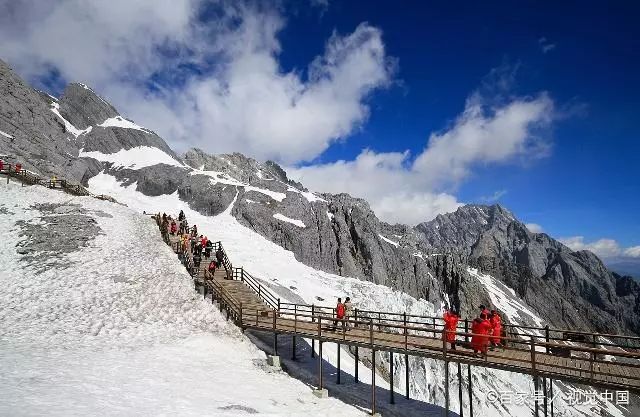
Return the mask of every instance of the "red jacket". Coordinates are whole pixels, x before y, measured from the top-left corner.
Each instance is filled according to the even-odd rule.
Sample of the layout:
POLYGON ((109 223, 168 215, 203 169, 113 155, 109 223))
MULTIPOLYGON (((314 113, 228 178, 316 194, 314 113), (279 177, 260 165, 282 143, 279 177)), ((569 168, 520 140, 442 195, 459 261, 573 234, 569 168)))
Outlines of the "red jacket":
POLYGON ((498 338, 501 336, 502 328, 501 319, 499 315, 495 313, 491 319, 490 321, 492 326, 492 333, 493 337, 491 338, 492 342, 496 344, 500 344, 502 339, 498 338))
POLYGON ((489 336, 492 330, 491 323, 487 320, 476 318, 472 323, 472 327, 471 331, 474 335, 472 337, 471 341, 471 345, 474 350, 485 351, 488 345, 489 341, 489 336))
POLYGON ((344 318, 345 311, 344 304, 340 303, 338 303, 336 309, 336 317, 340 319, 344 318))
POLYGON ((457 315, 446 310, 443 317, 445 324, 445 331, 442 336, 445 337, 447 342, 455 342, 456 338, 455 331, 456 333, 457 326, 459 319, 457 315))

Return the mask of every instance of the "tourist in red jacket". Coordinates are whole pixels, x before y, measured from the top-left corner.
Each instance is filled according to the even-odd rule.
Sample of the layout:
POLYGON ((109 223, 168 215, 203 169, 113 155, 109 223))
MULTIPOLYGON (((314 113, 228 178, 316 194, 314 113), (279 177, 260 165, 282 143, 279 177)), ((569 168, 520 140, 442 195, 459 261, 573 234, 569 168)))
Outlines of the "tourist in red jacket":
POLYGON ((443 336, 447 342, 451 343, 451 349, 454 350, 456 349, 456 333, 459 317, 455 311, 447 309, 444 314, 443 318, 444 322, 444 329, 443 336))
POLYGON ((492 333, 491 342, 492 348, 501 344, 503 342, 500 338, 502 331, 502 327, 501 318, 499 314, 498 314, 496 310, 492 310, 491 313, 490 320, 492 327, 492 333))
POLYGON ((486 355, 487 349, 489 342, 489 337, 491 333, 492 329, 490 322, 485 314, 481 314, 480 317, 476 318, 472 323, 472 330, 471 328, 473 334, 471 342, 471 346, 475 353, 481 353, 486 355))

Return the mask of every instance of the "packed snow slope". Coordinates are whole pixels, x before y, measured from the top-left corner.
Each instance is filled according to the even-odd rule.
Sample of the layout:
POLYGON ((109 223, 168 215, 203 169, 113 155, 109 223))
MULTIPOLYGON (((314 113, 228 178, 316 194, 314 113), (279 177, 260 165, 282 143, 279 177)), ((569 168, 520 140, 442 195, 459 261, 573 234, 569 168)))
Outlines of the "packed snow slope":
MULTIPOLYGON (((296 260, 293 253, 270 241, 239 222, 231 213, 236 201, 231 201, 227 209, 216 216, 205 216, 191 209, 177 194, 150 197, 136 191, 136 184, 124 185, 108 174, 100 174, 89 181, 90 190, 111 195, 136 211, 176 213, 183 209, 191 225, 197 225, 199 231, 214 241, 221 240, 234 266, 241 266, 269 287, 284 301, 332 306, 338 297, 351 296, 354 308, 421 315, 442 315, 446 296, 441 295, 443 301, 435 304, 377 284, 353 278, 339 276, 312 268, 296 260)), ((531 377, 508 372, 474 367, 472 373, 474 392, 474 416, 528 416, 532 414, 533 402, 527 400, 521 404, 499 404, 486 397, 489 392, 506 392, 532 394, 534 387, 531 377)), ((497 279, 469 267, 467 271, 475 283, 487 291, 491 304, 504 313, 506 319, 514 323, 531 323, 543 326, 547 323, 509 288, 497 279)), ((411 398, 444 407, 444 366, 442 361, 410 357, 410 386, 411 398)), ((567 394, 558 397, 554 403, 556 414, 567 416, 591 416, 592 410, 605 411, 612 416, 625 416, 624 412, 608 402, 598 402, 594 405, 571 406, 567 401, 571 387, 554 381, 554 392, 567 394)), ((405 365, 400 355, 395 355, 395 388, 401 396, 405 389, 405 365)), ((377 359, 379 376, 376 381, 378 386, 388 389, 388 355, 378 353, 377 359)), ((409 408, 389 408, 382 413, 401 416, 422 415, 409 408)), ((348 350, 343 348, 342 369, 353 375, 353 359, 348 350)), ((337 356, 335 344, 326 343, 324 349, 327 360, 335 365, 337 356)), ((458 385, 455 364, 450 364, 450 392, 457 393, 458 385)), ((459 404, 457 396, 451 395, 451 410, 458 411, 459 404)), ((362 364, 360 375, 365 383, 370 382, 362 364)), ((466 397, 462 404, 466 416, 470 412, 466 397)), ((467 391, 468 380, 463 377, 463 390, 467 391)), ((236 200, 240 194, 240 186, 232 186, 237 189, 236 200)), ((360 358, 368 357, 361 349, 360 358)))
POLYGON ((319 400, 313 396, 309 387, 285 374, 266 365, 265 356, 234 327, 226 322, 213 305, 194 292, 191 278, 159 236, 155 222, 123 206, 86 197, 79 198, 38 186, 27 187, 2 182, 0 188, 0 228, 3 232, 0 251, 0 416, 130 416, 134 415, 235 416, 240 414, 306 416, 362 416, 362 412, 335 399, 319 400))

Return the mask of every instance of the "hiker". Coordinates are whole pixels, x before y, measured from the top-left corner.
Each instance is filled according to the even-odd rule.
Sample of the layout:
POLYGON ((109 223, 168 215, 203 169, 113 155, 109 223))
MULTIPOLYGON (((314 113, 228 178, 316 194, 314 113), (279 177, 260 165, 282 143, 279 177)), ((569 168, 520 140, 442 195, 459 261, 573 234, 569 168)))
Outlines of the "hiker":
POLYGON ((201 261, 201 256, 199 253, 195 253, 193 256, 194 267, 197 269, 199 269, 201 261))
POLYGON ((350 298, 351 297, 346 297, 344 304, 344 316, 345 322, 344 322, 348 332, 349 329, 350 331, 351 326, 348 320, 350 320, 352 313, 352 304, 350 298))
POLYGON ((193 237, 197 237, 198 233, 197 235, 197 225, 194 225, 192 229, 192 235, 193 237))
POLYGON ((443 319, 445 323, 444 327, 443 338, 451 344, 451 349, 456 350, 456 333, 459 317, 455 311, 451 309, 446 309, 444 313, 443 319))
POLYGON ((202 256, 202 246, 201 241, 196 240, 196 243, 194 249, 194 254, 197 254, 198 256, 202 256))
POLYGON ((227 266, 225 265, 223 261, 224 259, 224 254, 221 247, 216 251, 215 255, 217 263, 217 267, 219 268, 222 266, 223 266, 228 277, 228 275, 227 266))
POLYGON ((179 221, 183 221, 185 219, 185 215, 183 211, 181 210, 179 214, 178 219, 179 221))
POLYGON ((176 234, 177 230, 177 225, 175 221, 176 220, 172 220, 171 225, 171 234, 172 236, 176 234))
POLYGON ((210 258, 212 249, 213 249, 213 245, 211 241, 207 239, 205 246, 205 256, 208 260, 210 258))
POLYGON ((54 175, 51 177, 50 188, 55 188, 55 186, 57 179, 55 175, 54 175))
POLYGON ((502 339, 499 338, 502 334, 502 325, 500 316, 496 310, 491 310, 491 314, 489 320, 492 326, 491 349, 492 350, 497 346, 502 345, 502 339))
POLYGON ((472 322, 472 328, 471 330, 473 334, 471 342, 471 346, 476 354, 480 353, 486 357, 489 335, 491 329, 491 325, 487 318, 486 314, 482 313, 472 322))
POLYGON ((16 163, 15 166, 15 171, 16 173, 20 173, 21 169, 22 171, 22 167, 21 163, 16 163))
POLYGON ((211 275, 213 276, 215 274, 216 266, 216 262, 215 260, 211 260, 208 266, 208 270, 211 275))
POLYGON ((4 161, 0 159, 0 171, 4 170, 4 161))
MULTIPOLYGON (((340 321, 344 319, 345 312, 345 308, 341 298, 338 298, 337 306, 336 307, 335 312, 335 316, 336 320, 334 320, 333 330, 335 331, 337 329, 337 325, 339 321, 340 321)), ((342 321, 342 325, 344 328, 344 322, 342 321)))
POLYGON ((485 314, 487 318, 490 316, 490 312, 484 305, 480 305, 479 307, 480 311, 480 314, 485 314))

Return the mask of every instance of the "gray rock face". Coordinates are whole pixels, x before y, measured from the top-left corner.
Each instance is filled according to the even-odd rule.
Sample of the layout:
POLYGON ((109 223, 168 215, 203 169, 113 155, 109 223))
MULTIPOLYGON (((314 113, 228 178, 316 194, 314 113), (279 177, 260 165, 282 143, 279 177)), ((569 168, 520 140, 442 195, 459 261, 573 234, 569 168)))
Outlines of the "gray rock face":
POLYGON ((414 228, 404 225, 390 225, 378 220, 366 201, 343 194, 313 195, 301 184, 290 180, 283 169, 274 162, 261 163, 241 154, 209 155, 196 148, 184 154, 185 167, 157 164, 139 169, 121 168, 86 157, 78 158, 80 149, 108 154, 141 146, 155 147, 179 160, 165 141, 150 130, 100 126, 106 119, 119 116, 116 109, 82 84, 69 84, 58 104, 63 117, 78 129, 92 129, 76 137, 66 130, 65 123, 50 110, 57 99, 32 89, 0 61, 0 130, 14 137, 0 136, 0 152, 22 162, 26 168, 42 174, 77 180, 85 184, 93 176, 104 170, 126 185, 136 182, 138 191, 150 196, 176 193, 194 209, 206 215, 217 215, 232 205, 231 212, 239 222, 293 253, 298 260, 317 269, 382 284, 434 302, 438 307, 443 298, 470 317, 479 304, 490 304, 489 296, 481 284, 466 271, 470 265, 501 279, 554 326, 572 326, 603 331, 640 332, 640 285, 608 271, 596 256, 588 252, 574 252, 545 234, 533 234, 507 210, 500 206, 467 206, 414 228))
POLYGON ((77 128, 82 130, 101 123, 108 119, 119 115, 115 108, 100 97, 88 87, 83 84, 75 83, 71 83, 65 89, 62 96, 59 100, 60 108, 60 112, 66 120, 70 122, 77 128))
POLYGON ((636 314, 624 314, 633 311, 640 299, 640 292, 633 285, 627 285, 624 298, 617 294, 618 278, 606 268, 597 256, 587 251, 574 251, 543 233, 532 233, 508 211, 499 205, 489 207, 469 205, 416 227, 424 236, 426 245, 435 248, 445 248, 460 254, 463 262, 476 267, 501 279, 516 291, 518 295, 539 312, 544 319, 557 326, 594 329, 603 332, 640 332, 640 317, 636 314))

